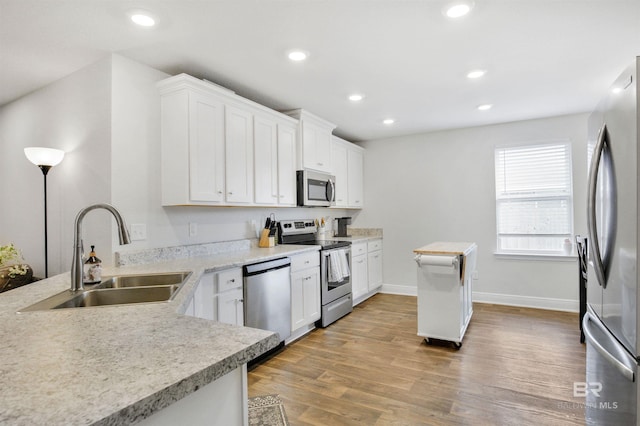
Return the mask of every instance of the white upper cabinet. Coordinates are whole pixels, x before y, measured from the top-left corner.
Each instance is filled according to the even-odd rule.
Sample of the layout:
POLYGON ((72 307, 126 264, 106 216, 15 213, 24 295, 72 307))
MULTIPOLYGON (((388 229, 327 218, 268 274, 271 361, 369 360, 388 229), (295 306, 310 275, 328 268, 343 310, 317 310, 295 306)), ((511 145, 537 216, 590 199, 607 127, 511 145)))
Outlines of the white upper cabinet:
POLYGON ((364 205, 363 197, 364 189, 364 149, 340 138, 332 136, 332 164, 333 168, 332 172, 336 178, 336 203, 335 207, 350 208, 362 208, 364 205))
POLYGON ((238 96, 226 89, 181 73, 157 83, 161 96, 161 140, 162 204, 166 206, 177 205, 251 205, 296 206, 295 184, 297 127, 298 121, 280 113, 238 96))
POLYGON ((298 169, 311 169, 324 172, 331 173, 333 168, 331 162, 332 158, 331 153, 332 144, 331 143, 332 131, 337 126, 304 110, 298 109, 284 113, 299 120, 297 164, 298 169))
POLYGON ((348 158, 346 145, 335 141, 336 137, 333 138, 332 145, 332 162, 333 170, 332 172, 336 179, 335 200, 335 207, 348 207, 348 158))
POLYGON ((255 164, 254 169, 255 183, 255 203, 267 205, 296 206, 296 189, 295 184, 296 174, 295 161, 296 123, 278 122, 270 117, 256 116, 254 120, 254 144, 255 164))
POLYGON ((225 150, 226 154, 226 200, 230 203, 251 203, 253 200, 253 115, 249 112, 245 110, 227 105, 225 118, 226 130, 225 150))
POLYGON ((255 178, 255 202, 259 204, 277 204, 278 198, 278 179, 277 172, 278 156, 277 125, 275 121, 260 117, 255 117, 254 124, 254 135, 255 139, 254 144, 255 164, 254 168, 255 178))
POLYGON ((278 124, 278 177, 278 205, 296 206, 296 149, 296 128, 295 124, 278 124))
POLYGON ((215 98, 199 91, 181 89, 163 95, 161 101, 161 125, 162 145, 161 149, 162 187, 162 205, 199 204, 217 204, 224 201, 224 104, 215 98))
POLYGON ((364 158, 363 149, 354 145, 347 150, 348 166, 348 177, 347 181, 348 187, 348 207, 362 208, 364 204, 363 202, 364 182, 364 158))

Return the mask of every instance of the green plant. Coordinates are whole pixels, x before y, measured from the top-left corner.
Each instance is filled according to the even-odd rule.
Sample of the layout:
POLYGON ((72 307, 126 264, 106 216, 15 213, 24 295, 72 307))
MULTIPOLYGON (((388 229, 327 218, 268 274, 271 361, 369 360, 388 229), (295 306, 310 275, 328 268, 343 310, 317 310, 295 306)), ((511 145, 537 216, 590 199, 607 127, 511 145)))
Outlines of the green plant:
MULTIPOLYGON (((7 276, 10 278, 14 278, 19 275, 26 275, 29 269, 28 265, 19 262, 23 260, 21 253, 20 253, 11 242, 9 245, 0 246, 0 268, 8 266, 7 276)), ((0 272, 0 278, 5 278, 4 274, 0 272)))

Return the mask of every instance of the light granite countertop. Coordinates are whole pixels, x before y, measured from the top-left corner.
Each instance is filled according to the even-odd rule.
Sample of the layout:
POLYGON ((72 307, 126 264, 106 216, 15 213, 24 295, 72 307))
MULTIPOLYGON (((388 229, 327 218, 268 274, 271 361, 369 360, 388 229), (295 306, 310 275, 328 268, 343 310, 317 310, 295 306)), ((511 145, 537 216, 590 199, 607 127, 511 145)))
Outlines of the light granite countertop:
POLYGON ((277 335, 269 331, 229 325, 182 315, 200 277, 204 273, 319 249, 319 246, 303 246, 287 245, 267 249, 251 248, 227 253, 103 269, 105 276, 113 275, 183 271, 193 272, 171 302, 54 310, 16 313, 29 305, 69 288, 70 282, 69 272, 0 294, 0 360, 0 424, 23 425, 43 424, 52 425, 117 425, 134 423, 167 406, 231 371, 278 344, 277 335))
POLYGON ((319 234, 319 239, 323 240, 327 240, 348 241, 354 243, 358 243, 365 242, 382 239, 383 237, 383 233, 382 229, 378 228, 352 228, 348 227, 348 233, 349 237, 337 237, 333 236, 333 232, 329 231, 325 232, 323 236, 319 234))

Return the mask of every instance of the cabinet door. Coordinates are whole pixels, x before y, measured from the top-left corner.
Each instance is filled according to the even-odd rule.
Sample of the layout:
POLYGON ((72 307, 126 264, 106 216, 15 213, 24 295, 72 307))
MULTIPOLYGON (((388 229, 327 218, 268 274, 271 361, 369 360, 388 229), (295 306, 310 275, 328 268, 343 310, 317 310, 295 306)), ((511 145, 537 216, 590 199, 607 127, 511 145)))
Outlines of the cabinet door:
POLYGON ((217 320, 220 322, 235 325, 244 325, 244 316, 243 293, 242 288, 232 290, 218 294, 217 298, 218 316, 217 320))
POLYGON ((368 254, 367 268, 368 270, 368 290, 372 291, 378 288, 382 285, 382 251, 374 251, 368 254))
POLYGON ((266 118, 256 116, 254 120, 254 157, 255 155, 254 167, 255 202, 258 204, 267 204, 274 205, 278 203, 278 153, 277 126, 275 122, 266 118))
POLYGON ((359 297, 367 293, 368 289, 367 276, 367 255, 361 255, 352 257, 352 291, 354 300, 359 297))
POLYGON ((305 325, 304 310, 304 294, 303 289, 304 287, 303 280, 305 276, 304 270, 296 273, 291 274, 291 330, 292 332, 305 325))
POLYGON ((306 325, 311 324, 320 318, 321 314, 319 267, 307 269, 291 274, 291 314, 292 332, 306 325))
POLYGON ((191 201, 214 202, 222 202, 224 198, 224 170, 225 166, 224 153, 224 105, 214 99, 198 93, 190 93, 189 98, 189 197, 191 201))
POLYGON ((306 324, 310 324, 320 319, 321 315, 320 284, 320 275, 319 268, 314 268, 306 271, 302 281, 303 287, 304 315, 306 324))
POLYGON ((225 147, 226 157, 226 200, 230 203, 249 203, 253 201, 253 118, 251 113, 234 107, 227 106, 225 115, 226 133, 225 147))
POLYGON ((363 207, 363 184, 364 180, 363 169, 363 152, 358 149, 350 149, 347 151, 348 163, 347 167, 348 175, 348 204, 350 207, 361 208, 363 207))
POLYGON ((333 173, 336 179, 336 192, 335 197, 336 207, 346 207, 348 204, 348 190, 349 186, 348 179, 348 160, 346 147, 340 143, 333 143, 332 152, 332 161, 333 173))
POLYGON ((331 172, 331 130, 329 130, 304 120, 302 124, 303 167, 326 172, 331 172))
POLYGON ((285 205, 296 206, 296 166, 295 162, 296 158, 296 127, 279 124, 278 126, 277 149, 277 163, 278 185, 278 204, 285 205))

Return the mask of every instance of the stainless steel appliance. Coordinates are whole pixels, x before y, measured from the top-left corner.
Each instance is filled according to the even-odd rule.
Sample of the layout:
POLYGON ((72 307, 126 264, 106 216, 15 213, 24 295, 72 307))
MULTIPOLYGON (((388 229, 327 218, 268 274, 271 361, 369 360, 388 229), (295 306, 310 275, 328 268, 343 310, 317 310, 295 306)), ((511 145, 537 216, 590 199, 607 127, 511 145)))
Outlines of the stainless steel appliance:
POLYGON ((250 327, 273 331, 279 334, 281 343, 291 335, 290 258, 282 258, 255 264, 243 266, 244 288, 244 325, 250 327))
POLYGON ((278 244, 291 244, 318 245, 322 247, 319 254, 320 258, 320 278, 322 311, 321 318, 316 325, 325 327, 351 312, 353 304, 352 299, 351 268, 351 253, 349 241, 324 240, 316 239, 317 227, 313 219, 305 219, 301 220, 285 220, 278 222, 278 244), (336 268, 343 269, 336 273, 336 268))
POLYGON ((312 206, 329 207, 335 205, 335 176, 329 174, 311 170, 297 170, 297 202, 298 206, 312 206))
POLYGON ((588 191, 588 246, 587 311, 582 322, 587 344, 586 382, 577 387, 578 396, 586 396, 586 423, 596 425, 640 425, 637 409, 639 403, 638 382, 638 365, 640 350, 637 337, 637 330, 640 320, 637 309, 639 273, 637 253, 640 233, 638 204, 640 200, 639 146, 638 131, 638 87, 636 81, 640 58, 636 58, 633 64, 624 71, 589 118, 589 143, 592 147, 588 191))
POLYGON ((336 223, 334 235, 336 237, 350 237, 350 235, 348 235, 347 226, 351 224, 351 217, 344 217, 340 218, 336 218, 335 221, 336 223))

